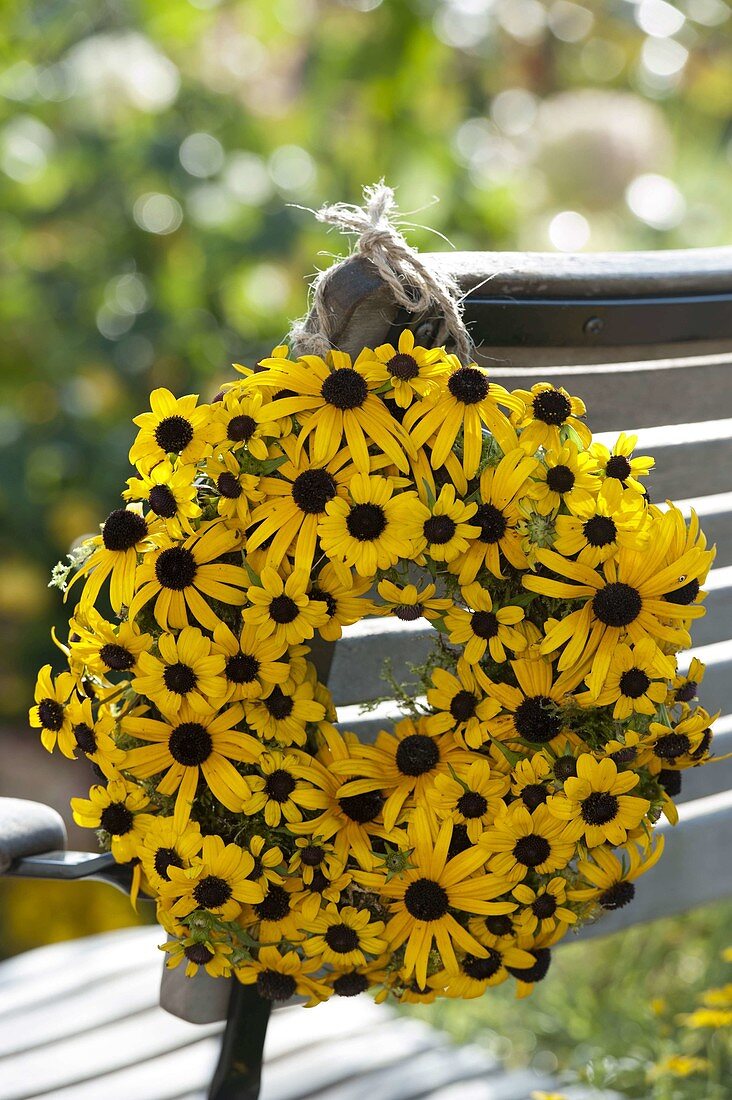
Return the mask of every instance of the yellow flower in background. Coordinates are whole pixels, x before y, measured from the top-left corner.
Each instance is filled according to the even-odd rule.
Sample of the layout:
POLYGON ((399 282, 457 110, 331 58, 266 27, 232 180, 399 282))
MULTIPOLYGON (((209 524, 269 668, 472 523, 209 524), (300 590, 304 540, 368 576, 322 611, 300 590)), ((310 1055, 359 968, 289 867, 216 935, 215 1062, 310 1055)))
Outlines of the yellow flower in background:
POLYGON ((478 749, 489 737, 490 721, 500 712, 500 703, 490 695, 488 682, 466 663, 462 663, 455 675, 442 668, 435 668, 432 673, 433 687, 428 690, 427 699, 434 712, 426 721, 426 729, 430 734, 452 733, 458 743, 471 749, 478 749))
POLYGON ((237 531, 245 529, 251 522, 252 508, 263 500, 265 493, 261 486, 261 477, 242 471, 237 456, 228 451, 223 451, 220 456, 211 456, 206 462, 204 471, 215 487, 217 513, 226 525, 237 531))
POLYGON ((166 796, 176 794, 174 817, 176 827, 182 829, 189 820, 196 791, 201 778, 217 800, 231 812, 239 811, 250 793, 246 781, 233 765, 232 761, 252 763, 262 754, 263 746, 250 735, 235 728, 244 715, 239 703, 219 711, 212 709, 204 714, 183 701, 164 722, 147 717, 126 717, 122 719, 122 729, 135 738, 149 744, 129 750, 125 766, 134 777, 147 778, 165 773, 155 789, 166 796))
POLYGON ((29 722, 32 728, 41 729, 41 743, 51 753, 58 743, 63 754, 73 759, 75 742, 71 728, 71 716, 68 705, 76 686, 74 678, 69 672, 60 673, 54 680, 51 664, 46 664, 39 672, 35 689, 35 705, 29 710, 29 722))
POLYGON ((154 598, 154 617, 163 630, 183 628, 188 624, 188 611, 206 629, 213 630, 220 620, 204 596, 227 605, 241 606, 246 598, 241 590, 248 582, 247 573, 242 567, 216 560, 238 548, 239 540, 236 532, 226 528, 222 523, 211 522, 180 544, 169 541, 147 554, 139 568, 136 580, 136 591, 129 608, 129 617, 133 618, 154 598))
POLYGON ((674 676, 675 662, 663 653, 650 637, 642 638, 636 645, 619 644, 615 649, 605 681, 598 696, 578 696, 578 702, 588 701, 595 707, 613 705, 613 717, 620 720, 629 719, 634 713, 651 715, 655 714, 659 705, 665 702, 668 694, 668 680, 674 676))
POLYGON ((451 370, 444 348, 428 349, 415 345, 414 332, 405 328, 400 334, 397 347, 389 343, 377 346, 371 354, 367 348, 362 358, 363 373, 372 381, 378 383, 378 392, 383 398, 393 400, 399 408, 406 409, 416 399, 428 397, 435 392, 451 370))
POLYGON ((326 517, 318 524, 318 533, 323 550, 341 576, 348 576, 340 566, 353 567, 361 577, 374 577, 378 569, 387 570, 401 558, 411 559, 413 555, 413 542, 409 535, 413 510, 417 502, 416 493, 408 492, 395 494, 394 479, 358 473, 349 483, 349 500, 336 497, 326 505, 326 517))
POLYGON ((524 610, 514 604, 495 608, 490 593, 477 582, 462 588, 462 596, 469 609, 454 607, 444 618, 445 626, 451 643, 464 647, 464 659, 469 664, 477 664, 483 659, 487 648, 493 661, 501 663, 507 660, 504 646, 515 652, 523 651, 527 645, 526 639, 512 628, 524 618, 524 610))
POLYGON ((177 399, 166 388, 158 388, 152 392, 150 399, 151 411, 137 416, 132 420, 140 429, 129 455, 130 461, 144 473, 172 454, 178 457, 180 462, 187 465, 198 462, 207 454, 211 445, 221 440, 223 436, 223 426, 211 417, 209 405, 197 405, 198 397, 191 395, 177 399))
POLYGON ((565 674, 556 675, 551 662, 544 658, 534 659, 519 658, 510 663, 517 683, 516 687, 503 683, 491 683, 490 692, 499 708, 488 724, 490 733, 501 741, 520 741, 534 745, 548 745, 567 732, 567 727, 560 708, 582 675, 571 669, 565 674))
POLYGON ((497 815, 492 825, 480 837, 478 843, 492 872, 513 884, 520 882, 531 872, 542 875, 562 869, 567 866, 575 851, 574 837, 570 837, 565 823, 549 813, 546 805, 539 805, 531 813, 523 804, 516 802, 505 808, 497 815))
POLYGON ((567 907, 566 891, 567 883, 563 877, 555 876, 544 885, 533 889, 523 882, 514 888, 513 895, 524 907, 512 917, 520 934, 540 934, 554 932, 560 922, 573 925, 577 920, 577 914, 567 907))
POLYGON ((557 388, 549 383, 536 383, 529 391, 517 389, 513 395, 522 400, 524 406, 513 418, 514 425, 521 429, 520 446, 531 455, 541 446, 546 450, 559 451, 565 441, 560 434, 561 429, 572 431, 584 448, 589 447, 592 438, 589 430, 582 420, 586 413, 585 405, 579 398, 573 397, 561 387, 557 388))
POLYGON ((610 487, 617 494, 619 489, 628 487, 640 494, 646 492, 640 478, 647 477, 654 464, 653 458, 646 456, 633 457, 633 451, 637 443, 638 436, 620 433, 611 451, 607 446, 596 440, 592 442, 589 448, 590 455, 596 460, 610 487))
POLYGON ((260 949, 258 959, 236 968, 235 975, 242 984, 254 984, 260 997, 270 1002, 286 1002, 296 995, 307 998, 310 1005, 327 999, 331 991, 329 987, 315 975, 321 966, 320 961, 316 959, 304 961, 293 949, 282 954, 275 946, 265 946, 260 949))
POLYGON ((342 637, 342 627, 354 624, 369 615, 376 613, 376 607, 371 600, 362 598, 371 586, 368 578, 352 577, 347 584, 330 562, 326 562, 319 571, 308 593, 311 600, 323 601, 326 605, 328 620, 317 628, 320 637, 327 641, 333 642, 342 637))
POLYGON ((183 868, 191 866, 193 859, 199 855, 204 841, 197 822, 189 822, 181 828, 176 823, 173 817, 158 816, 151 819, 146 828, 138 847, 138 853, 146 881, 152 889, 159 893, 169 881, 169 867, 183 868))
POLYGON ((306 741, 306 726, 310 723, 319 723, 326 718, 325 706, 315 698, 315 685, 306 674, 302 677, 296 676, 292 685, 275 685, 262 699, 250 699, 244 703, 245 719, 248 726, 264 740, 275 741, 284 746, 296 745, 303 746, 306 741))
POLYGON ((435 399, 412 403, 404 418, 404 425, 416 447, 420 448, 434 435, 431 452, 431 466, 436 470, 443 466, 455 443, 458 433, 462 432, 462 465, 466 478, 474 478, 479 468, 483 445, 483 425, 487 428, 505 453, 517 446, 516 434, 507 417, 500 409, 500 405, 516 414, 522 414, 525 408, 521 397, 510 393, 501 386, 490 381, 487 372, 476 364, 462 365, 455 355, 449 357, 451 371, 446 386, 435 399))
POLYGON ((553 547, 556 552, 570 558, 576 557, 579 562, 595 567, 618 553, 619 546, 642 550, 649 536, 646 514, 642 506, 642 499, 635 494, 621 491, 622 495, 611 504, 607 496, 601 491, 591 502, 577 504, 573 515, 560 515, 555 518, 556 536, 553 547))
POLYGON ((174 538, 181 538, 193 532, 193 522, 201 517, 202 509, 197 501, 196 466, 172 462, 166 457, 149 470, 127 480, 127 488, 122 495, 125 500, 146 503, 153 517, 161 521, 169 535, 174 538))
POLYGON ((415 560, 419 562, 423 553, 434 562, 451 562, 466 552, 470 544, 480 534, 480 527, 470 525, 477 508, 475 503, 468 504, 456 498, 455 487, 451 485, 444 485, 438 496, 429 506, 419 502, 414 504, 412 511, 412 522, 407 531, 409 537, 413 540, 415 560))
POLYGON ((255 773, 247 776, 247 783, 251 793, 242 807, 243 813, 251 816, 263 810, 266 824, 271 828, 279 827, 283 819, 289 825, 303 820, 302 808, 312 809, 318 797, 314 792, 314 781, 319 777, 307 755, 295 750, 287 753, 277 751, 265 752, 258 759, 255 773))
POLYGON ((72 760, 80 753, 90 761, 108 778, 115 778, 126 757, 125 751, 117 747, 114 737, 118 721, 111 715, 99 709, 95 718, 92 707, 92 700, 88 697, 83 698, 72 697, 67 706, 67 711, 73 743, 73 750, 69 752, 70 744, 66 738, 59 735, 59 749, 72 760))
POLYGON ((429 584, 419 590, 413 583, 402 586, 387 580, 381 580, 377 587, 378 594, 385 603, 376 605, 377 612, 383 615, 390 614, 406 623, 423 618, 432 621, 440 617, 443 612, 452 606, 452 599, 436 597, 437 585, 429 584))
POLYGON ((273 686, 283 684, 291 674, 290 665, 287 659, 287 644, 272 637, 264 637, 256 625, 244 624, 238 636, 223 622, 218 622, 213 633, 212 654, 220 654, 224 661, 223 676, 226 686, 226 701, 238 701, 258 698, 266 694, 273 686))
POLYGON ((75 823, 84 828, 102 829, 109 835, 112 854, 117 862, 127 863, 137 855, 138 849, 151 822, 154 809, 144 791, 138 786, 122 778, 115 778, 110 780, 106 787, 95 785, 89 790, 89 798, 71 798, 71 806, 75 823))
POLYGON ((265 399, 265 393, 245 388, 242 382, 234 384, 223 393, 221 401, 210 405, 212 417, 223 426, 223 435, 219 449, 235 453, 244 450, 254 458, 260 461, 266 461, 269 453, 268 448, 270 441, 279 437, 282 433, 282 427, 270 413, 270 405, 265 399))
POLYGON ((434 781, 425 792, 427 804, 440 820, 449 817, 455 824, 455 832, 461 828, 470 844, 476 843, 504 806, 502 799, 507 792, 509 783, 507 777, 493 771, 487 759, 464 753, 462 761, 450 762, 449 769, 443 769, 434 777, 434 781))
POLYGON ((161 539, 155 527, 151 527, 137 509, 136 505, 111 511, 102 527, 101 535, 88 539, 86 545, 90 551, 71 583, 86 577, 81 596, 81 607, 88 608, 94 604, 105 581, 110 579, 109 598, 113 610, 119 614, 122 608, 130 605, 135 591, 139 556, 156 544, 161 539))
POLYGON ((233 950, 230 945, 211 938, 201 939, 185 934, 182 939, 170 941, 162 946, 161 950, 167 953, 166 968, 175 968, 185 961, 185 977, 194 977, 201 966, 210 977, 230 977, 232 966, 231 956, 233 950))
POLYGON ((151 648, 152 639, 149 634, 141 632, 133 622, 110 623, 92 607, 83 608, 77 607, 74 617, 70 620, 70 660, 72 664, 79 663, 90 673, 105 680, 111 674, 136 674, 140 655, 151 648))
POLYGON ((662 855, 665 841, 662 835, 657 837, 652 845, 626 844, 613 853, 603 846, 597 846, 589 852, 587 858, 579 860, 577 867, 580 877, 580 884, 569 889, 567 895, 571 900, 597 902, 606 910, 613 911, 630 903, 635 895, 635 880, 654 866, 662 855), (586 886, 581 885, 582 880, 586 882, 586 886))

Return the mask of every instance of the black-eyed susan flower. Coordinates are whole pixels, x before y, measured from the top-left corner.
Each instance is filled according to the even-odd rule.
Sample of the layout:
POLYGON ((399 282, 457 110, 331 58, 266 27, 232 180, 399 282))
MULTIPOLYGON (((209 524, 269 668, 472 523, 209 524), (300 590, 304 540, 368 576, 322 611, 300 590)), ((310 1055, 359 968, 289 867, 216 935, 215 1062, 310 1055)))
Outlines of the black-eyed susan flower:
POLYGON ((242 471, 237 455, 229 451, 222 451, 221 453, 210 457, 205 464, 205 472, 215 488, 216 511, 224 523, 238 531, 244 530, 251 522, 252 509, 264 499, 265 493, 261 486, 261 478, 256 474, 242 471))
POLYGON ((80 752, 108 778, 115 778, 127 754, 118 747, 114 739, 117 723, 116 718, 99 707, 95 716, 92 706, 92 700, 88 697, 81 698, 73 695, 67 706, 67 713, 70 724, 71 740, 59 734, 58 745, 63 754, 70 758, 75 758, 80 752))
POLYGON ((650 801, 627 793, 639 783, 639 776, 631 771, 618 772, 616 765, 611 759, 597 760, 588 754, 581 754, 577 761, 577 776, 565 780, 562 794, 552 795, 547 801, 547 808, 550 814, 565 825, 566 832, 574 840, 582 839, 590 849, 606 842, 615 845, 624 844, 630 834, 639 826, 650 808, 650 801))
POLYGON ((507 604, 501 607, 495 607, 489 591, 475 582, 462 588, 462 596, 467 608, 454 607, 445 615, 444 622, 451 643, 462 646, 464 659, 469 664, 477 664, 482 660, 487 648, 493 661, 501 663, 506 660, 505 646, 515 653, 527 648, 526 638, 513 628, 524 618, 524 610, 516 605, 507 604))
POLYGON ((346 870, 346 862, 334 856, 327 858, 308 875, 304 873, 307 868, 303 867, 303 874, 300 880, 293 880, 293 891, 290 898, 292 908, 305 921, 313 920, 325 905, 339 905, 344 893, 353 883, 352 874, 346 870))
POLYGON ((650 533, 642 498, 636 494, 621 491, 621 495, 612 504, 603 490, 588 504, 577 504, 574 514, 557 516, 555 522, 556 535, 553 545, 555 551, 567 557, 575 557, 582 563, 595 566, 616 555, 619 547, 642 550, 650 533))
POLYGON ((514 888, 513 895, 522 907, 513 917, 516 926, 521 934, 532 935, 555 931, 560 924, 570 925, 577 922, 577 914, 567 906, 567 880, 560 876, 555 876, 544 884, 534 889, 525 883, 521 883, 514 888))
POLYGON ((444 769, 434 777, 434 781, 425 793, 427 804, 439 820, 450 818, 455 824, 464 826, 470 843, 475 844, 503 806, 502 798, 508 791, 509 782, 507 776, 492 771, 488 760, 471 753, 461 762, 451 763, 449 770, 444 769))
POLYGON ((457 499, 454 485, 447 484, 442 487, 438 496, 427 504, 415 502, 411 510, 411 520, 407 532, 413 541, 416 560, 423 561, 423 554, 435 562, 452 562, 467 551, 472 541, 478 537, 481 529, 471 523, 477 509, 477 504, 457 499))
POLYGON ((521 545, 521 539, 517 527, 521 518, 517 500, 523 495, 526 483, 536 465, 536 460, 528 456, 518 447, 507 453, 496 466, 487 468, 480 476, 477 512, 471 517, 471 523, 481 530, 466 552, 450 565, 450 571, 458 573, 461 585, 469 584, 475 579, 480 569, 485 568, 497 577, 503 577, 502 564, 504 560, 517 569, 526 569, 528 563, 521 545))
POLYGON ((224 622, 218 622, 213 633, 212 653, 220 654, 224 660, 223 675, 226 685, 226 701, 239 701, 258 698, 267 693, 273 686, 283 684, 290 676, 290 666, 287 660, 286 643, 271 637, 264 637, 256 625, 245 624, 237 635, 224 622))
POLYGON ((598 904, 608 912, 622 908, 631 902, 635 896, 635 880, 654 866, 660 858, 664 849, 664 836, 659 834, 652 844, 626 844, 612 852, 603 845, 593 848, 586 858, 577 862, 578 881, 567 893, 569 900, 598 904))
POLYGON ((371 600, 363 598, 370 587, 370 579, 351 576, 349 583, 344 583, 343 579, 330 562, 326 562, 319 571, 308 593, 310 599, 325 602, 328 616, 326 623, 318 627, 318 633, 324 640, 333 642, 342 637, 342 628, 355 623, 376 611, 375 605, 371 600))
POLYGON ((223 921, 231 921, 237 917, 245 904, 256 904, 262 901, 264 894, 262 886, 250 877, 254 869, 254 858, 236 844, 226 844, 219 835, 204 836, 200 854, 193 859, 190 866, 179 868, 172 864, 168 866, 168 880, 161 888, 161 896, 170 903, 170 913, 181 920, 199 908, 218 917, 223 921))
POLYGON ((173 969, 185 962, 185 976, 190 978, 196 975, 201 966, 210 977, 229 977, 231 973, 233 947, 221 940, 212 937, 202 938, 184 934, 182 939, 170 940, 160 948, 166 953, 166 968, 173 969))
MULTIPOLYGON (((613 718, 621 720, 629 719, 634 713, 653 715, 668 696, 668 679, 674 675, 675 663, 672 658, 664 654, 650 637, 642 638, 636 645, 619 644, 612 657, 605 682, 598 697, 589 696, 592 705, 597 707, 613 705, 613 718)), ((584 700, 581 695, 577 699, 581 704, 584 700)))
POLYGON ((266 889, 272 884, 282 885, 284 881, 281 871, 285 870, 284 856, 281 848, 276 845, 269 845, 263 836, 256 834, 248 840, 247 847, 254 860, 254 868, 250 877, 257 881, 266 889))
POLYGON ((513 423, 520 431, 520 446, 532 455, 541 447, 547 450, 559 451, 568 438, 586 448, 590 445, 592 438, 589 430, 582 420, 586 413, 585 404, 577 397, 573 397, 562 387, 557 388, 546 381, 533 385, 530 391, 520 390, 513 391, 513 397, 522 400, 523 406, 513 418, 513 423), (576 441, 568 432, 574 432, 576 441))
POLYGON ((363 966, 341 971, 333 971, 326 979, 335 996, 348 998, 356 996, 374 986, 378 986, 387 980, 387 972, 385 968, 386 955, 380 960, 376 960, 363 966))
POLYGON ((477 846, 448 860, 453 825, 449 818, 442 822, 437 837, 433 838, 427 815, 418 806, 410 823, 409 844, 413 849, 410 867, 390 878, 372 873, 357 873, 358 880, 387 900, 391 915, 383 934, 393 952, 405 944, 403 972, 409 977, 413 973, 422 987, 426 986, 433 942, 447 971, 454 972, 458 970, 455 948, 485 958, 486 951, 458 920, 465 913, 485 913, 492 900, 507 889, 506 882, 494 875, 482 873, 486 855, 477 846))
POLYGON ((65 756, 73 758, 75 742, 71 728, 71 718, 68 705, 76 686, 74 678, 69 672, 62 672, 54 680, 51 664, 46 664, 39 672, 34 693, 35 703, 29 710, 29 722, 32 728, 40 729, 41 743, 51 753, 58 743, 65 756))
POLYGON ((531 873, 543 875, 559 870, 567 866, 575 852, 575 836, 570 834, 565 822, 550 813, 546 805, 538 805, 531 813, 523 803, 516 802, 507 807, 497 815, 491 827, 485 831, 479 839, 478 844, 483 851, 491 871, 502 879, 515 883, 522 881, 531 873))
POLYGON ((244 708, 247 725, 264 741, 276 741, 285 746, 295 745, 302 746, 306 743, 306 725, 321 722, 326 716, 325 706, 315 698, 315 685, 311 680, 306 669, 303 677, 295 676, 293 684, 275 685, 260 699, 251 699, 244 702, 244 708))
POLYGON ((330 994, 329 987, 315 976, 322 965, 318 959, 304 960, 294 949, 283 953, 275 946, 263 946, 259 950, 257 959, 236 968, 235 975, 242 984, 256 985, 257 992, 262 999, 272 1002, 286 1002, 296 995, 306 998, 309 1004, 315 1004, 327 999, 330 994))
POLYGON ((414 492, 395 493, 396 482, 390 478, 359 473, 352 478, 348 488, 348 499, 336 497, 326 505, 326 517, 318 524, 318 533, 323 551, 346 581, 348 575, 343 568, 354 568, 361 577, 374 577, 378 569, 387 570, 401 558, 411 559, 413 555, 413 544, 408 532, 411 527, 410 517, 418 498, 414 492))
POLYGON ((294 895, 297 885, 296 881, 289 879, 283 885, 273 882, 265 883, 263 899, 244 910, 240 919, 242 926, 263 944, 272 944, 284 940, 294 944, 305 939, 301 915, 293 904, 294 895))
POLYGON ((673 563, 660 568, 672 532, 662 516, 654 525, 647 547, 643 552, 620 549, 617 558, 605 562, 602 573, 548 550, 538 551, 541 563, 564 580, 557 580, 544 576, 524 576, 523 585, 530 590, 561 600, 583 600, 583 607, 567 615, 548 631, 541 648, 547 654, 562 648, 558 663, 560 671, 576 667, 584 660, 593 659, 588 685, 593 694, 598 694, 605 680, 615 647, 626 635, 635 643, 647 636, 679 647, 688 643, 688 634, 676 625, 687 617, 698 617, 705 612, 702 606, 682 607, 666 600, 664 596, 705 575, 711 564, 710 556, 697 549, 689 551, 673 563))
POLYGON ((464 661, 458 667, 456 675, 441 668, 434 669, 432 676, 433 687, 427 691, 427 700, 435 712, 427 718, 426 729, 430 734, 452 733, 460 745, 477 750, 489 737, 489 722, 500 712, 501 704, 486 691, 487 680, 464 661))
POLYGON ((377 587, 377 592, 383 603, 376 605, 378 613, 385 615, 389 614, 405 622, 415 621, 422 618, 432 621, 440 617, 445 611, 453 606, 451 598, 436 597, 436 585, 429 584, 419 590, 415 584, 399 585, 387 580, 381 580, 377 587))
POLYGON ((316 771, 309 757, 304 753, 294 750, 286 753, 275 751, 265 752, 258 759, 255 773, 248 776, 247 781, 251 793, 241 809, 244 814, 251 816, 263 811, 266 824, 271 828, 278 828, 283 820, 289 825, 303 820, 302 808, 313 809, 318 797, 314 793, 314 781, 317 777, 316 771))
POLYGON ((134 622, 126 621, 116 624, 109 622, 93 607, 78 608, 70 623, 70 659, 81 664, 89 673, 105 680, 112 674, 137 674, 139 656, 152 647, 152 636, 142 632, 134 622))
POLYGON ((272 566, 266 566, 261 571, 259 584, 251 584, 247 590, 246 597, 250 604, 242 614, 244 624, 255 628, 261 638, 272 638, 277 644, 291 646, 312 638, 317 628, 326 624, 328 617, 327 607, 324 601, 313 600, 308 593, 309 573, 305 570, 295 571, 284 579, 272 566))
POLYGON ((318 525, 325 516, 327 504, 337 496, 345 497, 348 485, 356 471, 347 448, 342 448, 326 462, 313 460, 310 453, 313 444, 300 448, 293 437, 281 441, 272 453, 282 459, 273 475, 263 477, 259 483, 265 498, 252 512, 252 529, 248 534, 247 546, 254 549, 267 543, 266 556, 268 564, 277 568, 287 554, 293 558, 295 570, 310 570, 315 555, 318 525))
POLYGON ((197 405, 198 397, 191 395, 177 399, 166 388, 158 388, 152 392, 150 399, 151 411, 137 416, 132 420, 140 429, 129 454, 130 462, 146 472, 170 455, 176 455, 182 463, 187 465, 198 462, 208 452, 210 445, 221 440, 224 427, 210 415, 210 408, 206 405, 197 405))
POLYGON ((243 449, 256 460, 262 462, 269 458, 269 444, 282 434, 282 423, 278 423, 269 413, 270 403, 266 399, 266 392, 248 389, 241 383, 236 383, 224 391, 220 402, 215 402, 211 407, 212 417, 223 425, 223 436, 220 447, 235 453, 243 449))
POLYGON ((225 658, 220 653, 212 652, 212 641, 196 627, 186 626, 176 635, 164 633, 157 640, 158 655, 143 651, 138 658, 138 676, 131 682, 134 690, 151 700, 165 713, 173 713, 181 703, 187 702, 193 710, 206 714, 217 700, 222 702, 227 694, 227 683, 224 676, 225 658))
POLYGON ((121 777, 110 779, 106 787, 97 784, 90 788, 88 799, 72 797, 71 806, 75 823, 83 828, 102 829, 109 835, 110 847, 116 862, 127 863, 136 857, 145 833, 153 819, 152 814, 154 808, 144 791, 138 786, 121 777))
POLYGON ((343 796, 358 795, 381 790, 386 796, 382 811, 385 829, 391 830, 398 822, 406 803, 427 805, 425 799, 437 776, 449 776, 453 769, 467 764, 473 755, 459 747, 450 734, 430 735, 427 731, 427 719, 404 718, 397 723, 392 734, 380 730, 373 745, 354 746, 353 755, 331 763, 332 770, 343 777, 354 776, 360 777, 344 784, 341 792, 343 796))
POLYGON ((467 366, 462 365, 455 356, 449 356, 451 371, 444 389, 433 399, 412 404, 405 415, 404 424, 417 448, 421 447, 435 434, 431 452, 431 464, 434 470, 443 466, 459 434, 462 430, 462 465, 466 478, 471 479, 478 472, 483 446, 483 429, 484 425, 497 441, 504 453, 516 447, 516 433, 509 420, 499 407, 507 408, 515 414, 524 414, 523 400, 490 380, 486 371, 473 363, 467 366))
POLYGON ((589 448, 590 455, 597 463, 599 469, 603 474, 614 497, 623 488, 630 488, 642 496, 646 490, 639 479, 647 477, 654 464, 654 459, 649 456, 633 456, 633 451, 637 443, 638 436, 621 433, 610 451, 607 446, 596 440, 592 442, 589 448))
POLYGON ((213 631, 220 620, 204 596, 230 606, 241 606, 246 598, 242 590, 249 580, 247 573, 241 566, 219 560, 239 547, 238 533, 215 521, 203 526, 181 544, 169 540, 146 555, 137 573, 134 597, 129 606, 129 618, 133 619, 154 597, 154 618, 164 630, 183 628, 188 625, 188 611, 206 629, 213 631))
POLYGON ((324 963, 342 970, 365 965, 367 961, 379 957, 386 949, 386 943, 383 938, 384 922, 374 920, 370 911, 349 906, 338 907, 334 905, 326 905, 314 919, 305 922, 305 929, 309 934, 302 947, 306 955, 319 957, 324 963))
POLYGON ((372 378, 366 365, 368 358, 362 354, 354 364, 345 352, 331 351, 326 360, 310 355, 301 356, 297 363, 278 357, 261 360, 263 371, 250 377, 246 383, 247 387, 283 388, 293 395, 276 398, 268 407, 269 415, 276 418, 296 416, 303 426, 297 438, 300 446, 312 435, 311 454, 315 461, 328 462, 345 443, 358 470, 368 475, 370 465, 369 447, 372 443, 404 473, 408 470, 407 453, 413 449, 406 433, 399 422, 393 419, 382 400, 374 392, 379 382, 372 378))
MULTIPOLYGON (((539 804, 545 803, 550 792, 550 785, 552 770, 549 760, 543 753, 539 752, 523 759, 517 760, 513 768, 510 783, 510 787, 513 794, 521 799, 531 813, 539 804)), ((572 774, 576 774, 576 769, 573 765, 572 774)), ((571 759, 574 766, 574 755, 571 759)))
POLYGON ((429 979, 431 985, 443 991, 444 995, 452 998, 473 999, 484 995, 487 989, 501 984, 509 978, 509 967, 532 966, 534 958, 526 951, 514 944, 503 944, 499 947, 483 945, 486 953, 478 955, 468 953, 459 957, 459 967, 456 973, 445 970, 439 972, 429 979))
POLYGON ((100 535, 86 541, 91 551, 77 571, 72 584, 81 578, 85 578, 80 603, 83 608, 91 607, 96 600, 105 581, 110 580, 109 599, 114 611, 119 614, 122 608, 130 605, 135 591, 139 556, 152 547, 161 535, 158 527, 158 538, 154 537, 155 528, 150 526, 134 505, 111 512, 103 524, 100 535))
POLYGON ((137 850, 147 884, 157 894, 169 880, 169 870, 171 866, 179 868, 188 867, 201 851, 203 840, 198 823, 190 821, 181 829, 176 824, 173 817, 156 816, 148 823, 137 850))
POLYGON ((673 692, 674 703, 689 704, 697 697, 698 689, 704 678, 706 667, 698 658, 692 657, 687 671, 685 675, 674 673, 670 687, 673 692))
POLYGON ((364 371, 371 381, 378 383, 378 391, 384 398, 393 400, 400 409, 407 409, 414 399, 427 397, 436 391, 452 370, 443 347, 428 349, 415 344, 414 335, 411 330, 405 329, 400 333, 397 346, 388 343, 378 346, 370 354, 368 348, 361 358, 364 371))
POLYGON ((507 683, 493 683, 490 692, 498 704, 497 717, 492 716, 488 724, 491 734, 502 741, 518 740, 533 745, 547 745, 568 730, 561 710, 562 704, 581 678, 580 672, 571 668, 566 674, 556 675, 551 661, 544 659, 527 659, 521 658, 510 662, 517 684, 516 688, 507 683))
POLYGON ((212 708, 206 713, 193 709, 188 702, 182 702, 161 721, 148 717, 129 716, 122 719, 123 731, 148 744, 129 750, 125 768, 140 779, 164 774, 156 788, 163 795, 176 795, 174 818, 176 826, 182 829, 190 818, 193 801, 201 777, 218 801, 232 812, 240 811, 250 792, 247 782, 234 766, 232 761, 254 763, 262 752, 262 745, 251 736, 235 728, 241 721, 244 712, 238 703, 218 711, 212 708))
POLYGON ((164 458, 149 471, 128 479, 127 488, 122 495, 125 500, 145 502, 150 510, 148 521, 158 519, 172 538, 181 538, 193 532, 193 524, 202 514, 202 509, 198 501, 198 488, 195 481, 196 466, 183 464, 164 458))
POLYGON ((558 511, 563 505, 569 513, 574 513, 577 507, 590 505, 601 484, 597 473, 598 463, 587 451, 580 451, 574 443, 568 441, 559 450, 546 450, 533 473, 531 482, 526 486, 526 494, 534 503, 536 510, 543 515, 558 511))

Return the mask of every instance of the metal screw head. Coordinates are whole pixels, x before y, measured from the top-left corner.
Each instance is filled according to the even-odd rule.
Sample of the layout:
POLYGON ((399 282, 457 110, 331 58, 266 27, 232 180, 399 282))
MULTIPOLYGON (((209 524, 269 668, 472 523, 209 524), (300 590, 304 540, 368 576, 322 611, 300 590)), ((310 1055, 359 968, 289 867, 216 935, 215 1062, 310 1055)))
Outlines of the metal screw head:
POLYGON ((594 336, 599 335, 604 330, 605 324, 603 319, 598 317, 591 317, 584 323, 583 330, 587 335, 594 336))

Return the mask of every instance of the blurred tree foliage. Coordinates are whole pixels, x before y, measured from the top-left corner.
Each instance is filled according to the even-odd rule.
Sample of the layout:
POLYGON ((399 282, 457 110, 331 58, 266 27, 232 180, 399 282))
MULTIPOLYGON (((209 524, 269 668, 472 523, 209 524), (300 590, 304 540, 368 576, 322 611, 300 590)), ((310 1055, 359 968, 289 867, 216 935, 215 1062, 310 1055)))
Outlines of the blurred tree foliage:
MULTIPOLYGON (((253 361, 305 307, 306 281, 321 251, 342 247, 296 205, 358 196, 362 185, 386 174, 410 220, 427 222, 461 248, 663 247, 725 243, 731 230, 729 133, 732 108, 732 22, 724 0, 609 0, 601 5, 553 0, 30 0, 3 0, 0 56, 0 637, 3 653, 0 705, 7 716, 20 716, 28 704, 35 667, 50 656, 47 628, 66 614, 46 588, 49 566, 116 505, 133 431, 130 421, 155 385, 211 394, 231 361, 253 361)), ((423 229, 412 235, 421 247, 447 247, 423 229)))

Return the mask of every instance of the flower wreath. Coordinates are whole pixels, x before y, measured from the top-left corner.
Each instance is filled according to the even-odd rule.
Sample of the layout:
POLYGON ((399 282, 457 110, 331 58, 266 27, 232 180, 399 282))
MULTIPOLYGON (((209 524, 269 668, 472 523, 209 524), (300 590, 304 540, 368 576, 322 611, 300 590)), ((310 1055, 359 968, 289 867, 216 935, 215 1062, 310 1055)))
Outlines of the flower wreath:
POLYGON ((714 558, 695 517, 650 503, 642 485, 653 459, 633 456, 634 437, 621 435, 612 450, 591 438, 581 400, 545 382, 511 393, 443 349, 419 347, 406 329, 395 346, 293 358, 285 345, 228 384, 210 405, 156 389, 129 456, 137 471, 122 495, 126 500, 54 575, 63 590, 83 582, 64 646, 69 671, 41 670, 30 718, 47 750, 90 760, 102 781, 71 803, 77 824, 98 830, 102 845, 134 870, 135 887, 156 900, 169 965, 238 979, 274 1002, 298 995, 310 1004, 371 989, 406 1002, 478 995, 513 976, 521 996, 547 973, 551 948, 573 927, 632 900, 635 880, 662 855, 652 827, 662 813, 675 822, 681 770, 709 759, 712 718, 696 701, 701 663, 680 676, 675 655, 690 644, 689 624, 703 613, 701 587, 714 558), (336 728, 333 701, 308 654, 315 635, 332 643, 365 616, 425 617, 434 627, 434 650, 420 671, 425 696, 404 696, 404 718, 369 745, 336 728))

